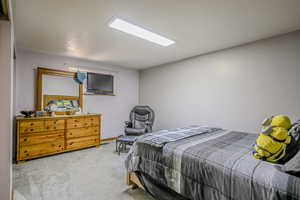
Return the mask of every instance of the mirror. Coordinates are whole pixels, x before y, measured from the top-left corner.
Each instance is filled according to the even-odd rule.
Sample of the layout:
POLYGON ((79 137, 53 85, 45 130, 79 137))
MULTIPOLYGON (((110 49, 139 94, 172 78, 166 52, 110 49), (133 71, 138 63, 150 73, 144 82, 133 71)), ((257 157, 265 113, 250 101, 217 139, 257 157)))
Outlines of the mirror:
POLYGON ((78 83, 74 80, 76 73, 67 71, 57 70, 39 67, 37 70, 38 71, 37 80, 37 102, 36 109, 40 111, 45 109, 45 108, 49 109, 50 105, 52 111, 59 112, 63 114, 68 110, 76 108, 83 108, 83 85, 78 83))

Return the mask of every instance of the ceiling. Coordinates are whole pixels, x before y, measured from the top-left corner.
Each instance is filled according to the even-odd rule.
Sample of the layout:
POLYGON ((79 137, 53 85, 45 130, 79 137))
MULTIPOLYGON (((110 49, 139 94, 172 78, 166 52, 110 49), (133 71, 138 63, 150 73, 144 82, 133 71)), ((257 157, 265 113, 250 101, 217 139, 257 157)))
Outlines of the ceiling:
POLYGON ((195 0, 179 1, 168 0, 37 0, 15 0, 14 10, 15 18, 16 44, 17 48, 29 49, 34 51, 99 61, 110 64, 125 67, 141 69, 159 65, 210 52, 289 32, 300 29, 300 0, 294 0, 195 0), (168 47, 163 47, 158 45, 112 29, 107 25, 115 16, 135 24, 140 25, 154 32, 176 41, 176 43, 168 47))

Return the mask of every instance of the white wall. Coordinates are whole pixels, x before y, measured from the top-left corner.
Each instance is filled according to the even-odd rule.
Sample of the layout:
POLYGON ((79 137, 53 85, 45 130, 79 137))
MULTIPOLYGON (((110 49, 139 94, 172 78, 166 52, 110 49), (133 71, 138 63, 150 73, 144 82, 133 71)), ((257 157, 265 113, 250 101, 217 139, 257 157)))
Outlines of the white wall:
POLYGON ((124 129, 124 121, 128 119, 129 112, 138 102, 138 91, 139 71, 105 65, 98 62, 89 61, 67 57, 58 56, 32 52, 24 49, 17 49, 16 66, 16 110, 17 114, 21 110, 35 109, 36 76, 36 72, 35 70, 37 66, 43 66, 49 68, 53 68, 65 70, 69 68, 63 64, 66 63, 78 66, 84 66, 81 68, 91 70, 95 72, 109 73, 100 69, 113 70, 113 74, 115 78, 115 90, 116 96, 84 96, 84 112, 100 113, 103 114, 102 129, 102 138, 105 138, 117 136, 123 133, 124 129))
POLYGON ((295 32, 290 34, 279 37, 261 41, 247 45, 225 50, 210 54, 196 57, 179 62, 173 63, 158 67, 148 69, 141 72, 140 77, 140 104, 148 104, 153 107, 156 113, 155 129, 169 128, 201 123, 220 126, 226 128, 253 132, 258 131, 259 126, 264 117, 276 114, 285 114, 295 120, 300 118, 300 32, 295 32))
POLYGON ((12 45, 12 31, 10 22, 6 21, 0 21, 0 91, 1 95, 0 102, 0 200, 9 200, 11 197, 11 170, 12 160, 11 156, 12 142, 12 79, 12 75, 13 71, 12 64, 12 53, 11 49, 12 45))

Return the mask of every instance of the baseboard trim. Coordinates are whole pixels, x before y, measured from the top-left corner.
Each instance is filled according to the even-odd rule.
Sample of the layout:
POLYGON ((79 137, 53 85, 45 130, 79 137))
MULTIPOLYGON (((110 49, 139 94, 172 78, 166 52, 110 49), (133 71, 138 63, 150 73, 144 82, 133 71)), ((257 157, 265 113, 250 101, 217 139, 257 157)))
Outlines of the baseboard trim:
POLYGON ((101 139, 101 143, 103 141, 109 141, 116 140, 118 138, 116 137, 111 137, 109 138, 105 138, 101 139))

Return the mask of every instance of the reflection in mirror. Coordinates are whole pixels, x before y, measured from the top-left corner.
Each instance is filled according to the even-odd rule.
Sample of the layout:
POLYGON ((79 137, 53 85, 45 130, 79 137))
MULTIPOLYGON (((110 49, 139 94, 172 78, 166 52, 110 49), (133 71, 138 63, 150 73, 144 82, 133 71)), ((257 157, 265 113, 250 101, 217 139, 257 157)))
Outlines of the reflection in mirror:
POLYGON ((73 114, 76 112, 78 112, 81 110, 79 106, 79 97, 75 96, 71 96, 55 95, 45 95, 43 96, 44 100, 44 110, 48 112, 66 112, 68 111, 73 114))
POLYGON ((68 110, 71 110, 78 111, 79 105, 79 83, 75 82, 73 78, 69 77, 65 77, 49 75, 43 75, 43 81, 42 96, 43 108, 50 112, 51 111, 60 112, 64 112, 68 110))

